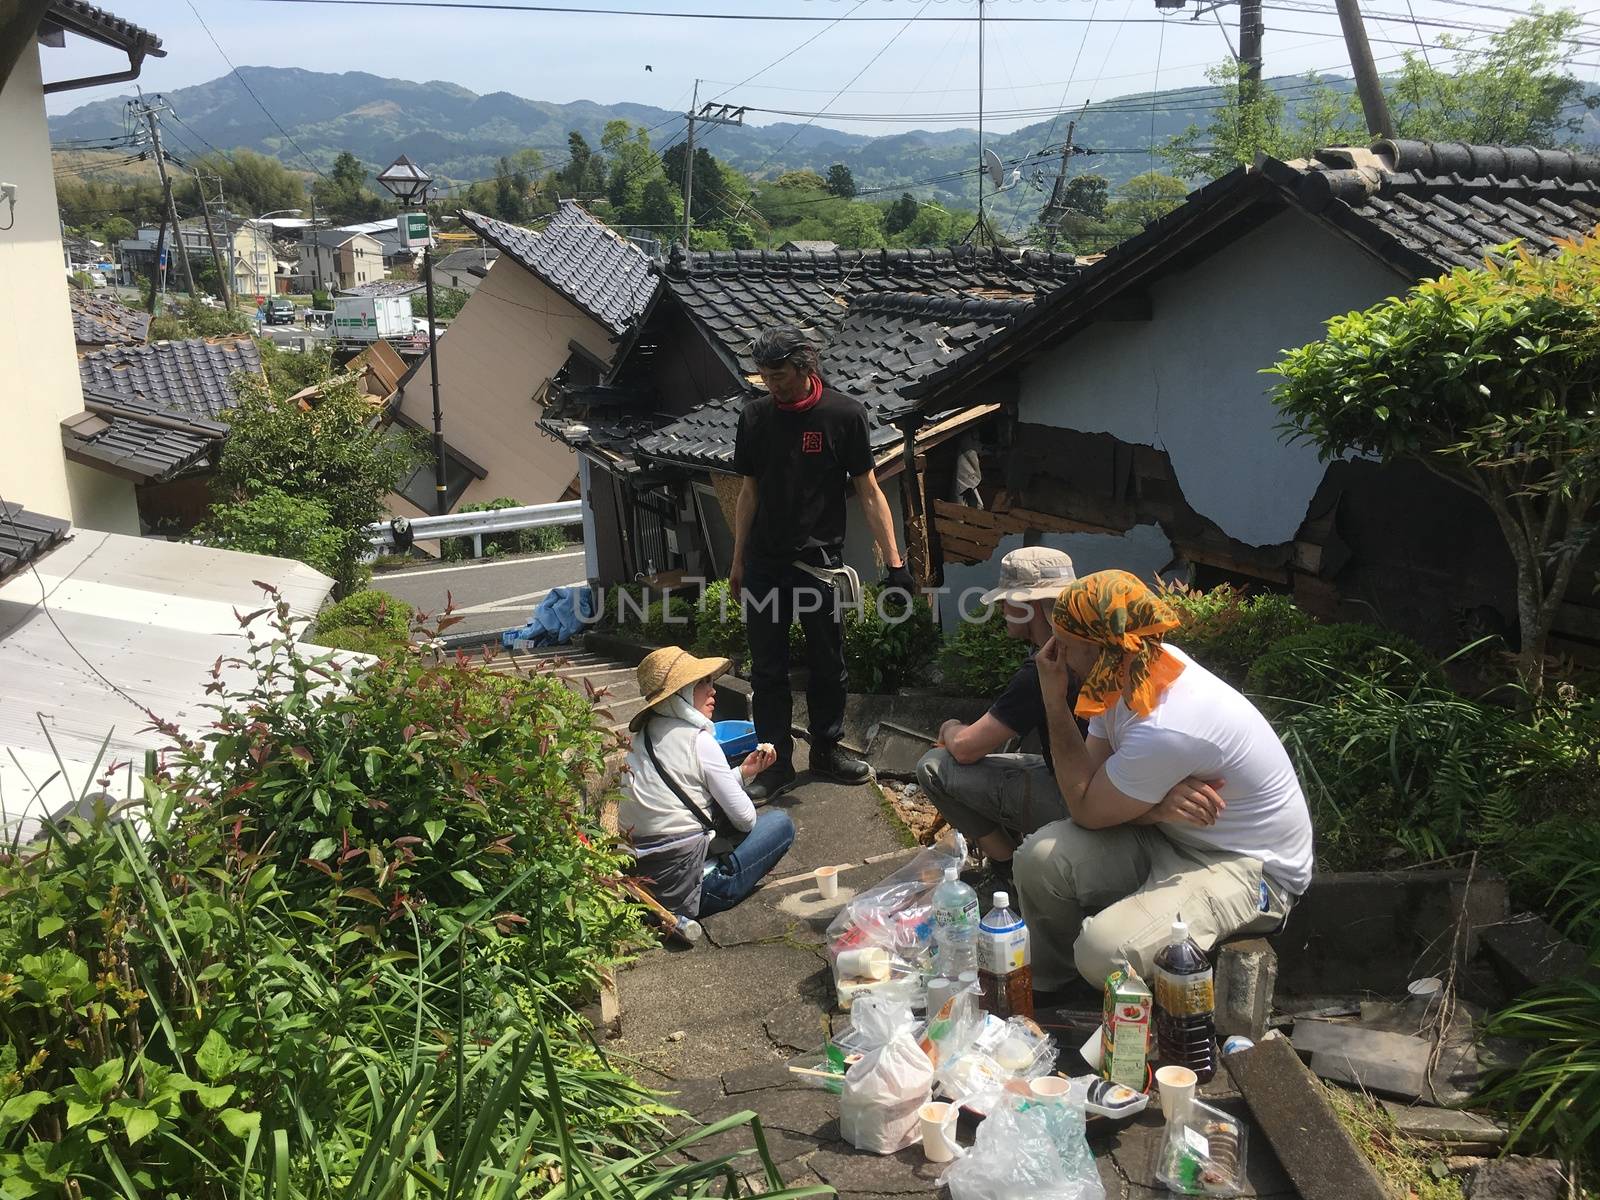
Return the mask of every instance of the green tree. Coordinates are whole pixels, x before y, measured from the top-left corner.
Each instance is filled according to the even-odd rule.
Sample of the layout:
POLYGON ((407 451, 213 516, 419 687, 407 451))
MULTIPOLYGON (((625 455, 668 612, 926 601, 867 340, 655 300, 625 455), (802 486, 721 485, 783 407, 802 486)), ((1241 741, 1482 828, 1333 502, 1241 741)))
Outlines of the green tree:
POLYGON ((963 212, 952 212, 933 202, 920 205, 917 215, 903 233, 902 239, 908 247, 937 247, 950 245, 961 237, 973 219, 971 215, 963 212))
MULTIPOLYGON (((1386 86, 1399 137, 1429 140, 1455 140, 1478 144, 1530 145, 1544 147, 1573 144, 1583 129, 1585 115, 1600 103, 1600 98, 1586 94, 1586 85, 1565 70, 1564 65, 1580 48, 1573 42, 1582 21, 1579 13, 1569 10, 1547 12, 1536 6, 1531 15, 1511 21, 1504 30, 1490 36, 1484 49, 1474 48, 1459 54, 1449 73, 1431 65, 1423 56, 1408 52, 1402 72, 1386 86)), ((1464 48, 1460 40, 1444 34, 1439 40, 1452 49, 1464 48)))
POLYGON ((604 156, 595 152, 580 132, 575 130, 568 133, 568 161, 552 174, 551 178, 562 199, 592 198, 604 192, 606 181, 604 156))
MULTIPOLYGON (((247 217, 283 209, 304 208, 306 201, 302 176, 290 170, 276 159, 242 148, 227 154, 207 152, 191 164, 204 176, 215 176, 221 181, 222 195, 231 210, 247 217)), ((192 174, 184 181, 181 198, 188 211, 200 212, 200 194, 192 174)), ((206 192, 215 195, 208 182, 206 192)))
POLYGON ((1519 671, 1532 696, 1542 688, 1545 642, 1578 560, 1595 536, 1600 484, 1600 240, 1590 239, 1552 258, 1536 258, 1517 248, 1482 270, 1460 269, 1368 309, 1332 319, 1325 339, 1290 352, 1270 370, 1283 378, 1274 396, 1294 437, 1316 446, 1325 461, 1358 451, 1388 461, 1409 457, 1482 499, 1495 516, 1516 564, 1518 616, 1521 635, 1519 671))
POLYGON ((911 225, 918 215, 919 203, 910 193, 902 193, 900 197, 886 206, 884 213, 884 228, 886 233, 892 236, 900 233, 911 225))
POLYGON ((367 185, 368 170, 352 152, 346 150, 340 152, 327 175, 318 179, 313 185, 319 216, 326 216, 337 225, 375 220, 383 208, 383 202, 367 185))
POLYGON ((1071 212, 1096 220, 1104 219, 1107 214, 1109 184, 1105 177, 1097 174, 1084 174, 1067 179, 1062 190, 1061 203, 1071 212))
POLYGON ((1208 69, 1207 77, 1217 90, 1216 107, 1207 128, 1192 125, 1182 134, 1170 139, 1160 152, 1176 176, 1185 179, 1213 179, 1254 161, 1258 152, 1282 159, 1306 157, 1320 147, 1366 141, 1353 94, 1340 94, 1314 74, 1305 76, 1306 91, 1297 96, 1293 115, 1286 112, 1284 97, 1270 86, 1249 84, 1238 64, 1230 62, 1208 69))
POLYGON ((830 194, 843 198, 851 198, 856 195, 857 189, 852 173, 848 167, 841 163, 836 163, 829 167, 826 178, 826 189, 830 194))
POLYGON ((1107 205, 1106 216, 1112 226, 1125 236, 1130 236, 1182 203, 1189 189, 1181 180, 1156 172, 1147 172, 1130 179, 1119 188, 1117 198, 1107 205))
POLYGON ((115 254, 118 243, 124 240, 133 238, 137 231, 133 222, 122 216, 112 216, 103 221, 98 228, 97 239, 105 243, 108 254, 115 260, 115 254))
POLYGON ((196 535, 203 544, 231 550, 294 559, 335 578, 342 569, 341 555, 343 539, 332 523, 331 513, 323 502, 287 493, 277 487, 267 487, 242 499, 214 504, 196 535))
POLYGON ((874 206, 863 203, 851 203, 833 225, 833 238, 840 246, 853 249, 858 248, 883 246, 885 237, 882 211, 874 206))
POLYGON ((370 548, 362 528, 384 516, 384 499, 423 457, 416 442, 371 425, 370 410, 353 379, 346 377, 326 383, 320 400, 310 412, 272 394, 266 382, 241 374, 236 381, 238 404, 225 415, 230 425, 213 484, 216 501, 207 528, 215 530, 222 518, 216 509, 259 499, 272 490, 326 507, 328 518, 326 527, 338 536, 331 571, 340 596, 354 590, 365 579, 364 555, 370 548))

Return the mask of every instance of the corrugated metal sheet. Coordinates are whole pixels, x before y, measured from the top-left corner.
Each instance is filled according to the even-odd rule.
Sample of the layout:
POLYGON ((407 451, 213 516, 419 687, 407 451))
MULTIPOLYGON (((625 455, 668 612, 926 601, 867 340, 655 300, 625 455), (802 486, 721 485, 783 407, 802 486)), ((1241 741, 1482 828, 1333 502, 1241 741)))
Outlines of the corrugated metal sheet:
MULTIPOLYGON (((247 646, 237 616, 264 604, 257 580, 276 584, 295 617, 309 620, 331 592, 331 579, 291 560, 80 530, 48 556, 0 584, 0 673, 6 701, 0 707, 0 830, 45 808, 58 811, 91 784, 95 757, 109 734, 110 744, 102 768, 122 765, 110 789, 119 798, 128 788, 127 764, 132 763, 136 780, 145 752, 166 745, 144 709, 194 735, 210 721, 205 687, 216 658, 243 654, 247 646), (67 778, 50 783, 39 800, 33 796, 57 770, 57 754, 65 765, 67 778)), ((243 668, 234 668, 232 678, 244 682, 243 668)))

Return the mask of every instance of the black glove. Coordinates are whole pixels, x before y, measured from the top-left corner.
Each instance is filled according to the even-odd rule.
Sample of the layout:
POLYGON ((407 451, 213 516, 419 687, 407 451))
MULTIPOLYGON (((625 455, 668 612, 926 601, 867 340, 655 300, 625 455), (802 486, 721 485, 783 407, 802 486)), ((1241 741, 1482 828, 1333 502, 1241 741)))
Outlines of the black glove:
POLYGON ((906 566, 902 565, 889 568, 881 586, 885 590, 901 589, 906 593, 908 598, 914 596, 916 589, 915 581, 906 566))

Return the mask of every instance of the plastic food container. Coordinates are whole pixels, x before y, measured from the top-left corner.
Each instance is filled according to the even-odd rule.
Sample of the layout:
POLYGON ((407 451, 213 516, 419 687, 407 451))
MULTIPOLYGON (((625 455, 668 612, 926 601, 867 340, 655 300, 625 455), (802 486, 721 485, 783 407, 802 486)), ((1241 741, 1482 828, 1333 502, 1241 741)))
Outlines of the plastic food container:
POLYGON ((714 737, 730 762, 749 754, 756 749, 758 742, 753 721, 720 721, 714 723, 714 737))

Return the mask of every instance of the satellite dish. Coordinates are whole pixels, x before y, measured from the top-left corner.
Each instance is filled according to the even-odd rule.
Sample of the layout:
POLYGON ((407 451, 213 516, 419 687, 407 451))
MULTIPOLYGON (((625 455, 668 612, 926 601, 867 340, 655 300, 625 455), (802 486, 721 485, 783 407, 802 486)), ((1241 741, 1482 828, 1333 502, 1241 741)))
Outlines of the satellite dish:
POLYGON ((1003 181, 1003 166, 1000 158, 993 150, 985 149, 983 153, 983 168, 989 176, 995 188, 1001 188, 1003 181))

